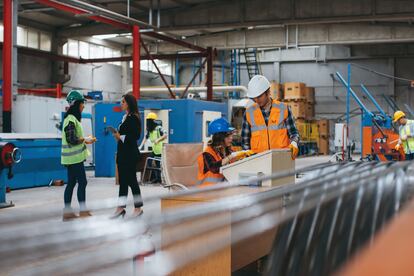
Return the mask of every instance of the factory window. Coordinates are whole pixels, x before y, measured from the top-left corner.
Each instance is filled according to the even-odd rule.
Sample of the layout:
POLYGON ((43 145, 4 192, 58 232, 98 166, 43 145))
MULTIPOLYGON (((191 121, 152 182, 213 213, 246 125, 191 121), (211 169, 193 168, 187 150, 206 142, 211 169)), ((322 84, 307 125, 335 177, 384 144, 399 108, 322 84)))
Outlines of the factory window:
POLYGON ((67 43, 66 42, 63 46, 62 53, 65 55, 67 55, 68 47, 67 43))
POLYGON ((103 58, 104 56, 104 47, 102 46, 97 45, 93 44, 90 44, 90 58, 103 58))
MULTIPOLYGON (((167 75, 172 75, 172 67, 171 62, 162 60, 155 59, 154 61, 160 70, 162 74, 167 75)), ((153 73, 158 73, 158 72, 156 68, 153 64, 151 60, 141 60, 140 65, 140 70, 144 71, 155 72, 153 73)), ((130 63, 130 68, 132 68, 132 60, 130 63)))
POLYGON ((90 55, 89 54, 89 43, 81 41, 79 43, 79 56, 84 59, 89 59, 90 55))
POLYGON ((38 49, 39 47, 39 36, 38 32, 32 30, 28 30, 27 41, 27 47, 34 48, 38 49))
POLYGON ((75 57, 79 57, 79 41, 75 40, 68 40, 68 42, 67 55, 75 57))
MULTIPOLYGON (((45 33, 32 29, 20 26, 17 26, 17 37, 16 41, 18 46, 28 47, 38 49, 45 51, 51 51, 51 42, 52 38, 50 34, 45 33)), ((3 36, 4 28, 2 23, 0 23, 0 41, 3 41, 3 36)))
POLYGON ((112 58, 112 56, 113 50, 110 48, 105 47, 104 50, 104 57, 107 58, 112 58))
POLYGON ((40 33, 40 50, 47 51, 51 51, 51 37, 47 34, 43 33, 40 33))
MULTIPOLYGON (((113 53, 113 57, 121 57, 122 55, 121 56, 121 51, 119 50, 113 50, 112 55, 113 53)), ((112 62, 112 64, 116 65, 121 66, 121 62, 112 62)))
MULTIPOLYGON (((76 57, 80 57, 84 59, 91 59, 119 57, 121 56, 121 51, 108 47, 87 42, 69 39, 68 42, 63 45, 63 55, 67 55, 76 57)), ((120 66, 122 62, 110 62, 112 64, 120 66)))
POLYGON ((21 27, 17 27, 17 45, 22 46, 27 46, 27 31, 26 29, 21 27))

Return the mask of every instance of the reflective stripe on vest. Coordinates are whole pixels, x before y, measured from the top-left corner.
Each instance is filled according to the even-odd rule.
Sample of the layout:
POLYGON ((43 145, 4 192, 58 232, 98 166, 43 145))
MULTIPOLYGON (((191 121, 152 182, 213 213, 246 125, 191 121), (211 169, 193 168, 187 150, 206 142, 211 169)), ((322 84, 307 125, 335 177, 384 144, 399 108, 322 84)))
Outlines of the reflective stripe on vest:
MULTIPOLYGON (((219 173, 214 173, 210 171, 205 172, 204 174, 204 161, 203 154, 201 154, 198 158, 198 178, 197 185, 200 187, 212 185, 222 182, 225 179, 223 175, 219 173)), ((216 162, 221 161, 222 159, 214 150, 211 146, 208 146, 204 151, 210 154, 211 154, 216 162)))
MULTIPOLYGON (((403 126, 401 126, 399 131, 400 135, 400 137, 404 135, 410 136, 413 135, 414 131, 414 120, 407 120, 407 123, 403 126)), ((409 154, 414 153, 414 137, 408 137, 406 141, 402 141, 404 152, 404 153, 409 154)))
POLYGON ((81 123, 72 115, 68 115, 63 122, 62 135, 61 161, 61 164, 66 165, 76 164, 85 161, 88 156, 89 156, 89 152, 84 142, 77 145, 70 145, 66 139, 66 135, 64 130, 68 125, 71 121, 75 125, 76 137, 84 137, 81 123))
POLYGON ((289 146, 290 142, 285 124, 285 121, 288 115, 288 108, 286 104, 273 100, 271 109, 267 125, 260 108, 256 103, 247 108, 246 113, 246 117, 251 129, 251 139, 250 143, 251 149, 255 152, 262 152, 271 149, 287 148, 289 146))
MULTIPOLYGON (((83 144, 83 145, 80 149, 73 151, 66 152, 62 151, 61 155, 64 156, 68 157, 70 156, 74 156, 81 153, 86 150, 87 150, 87 148, 85 144, 83 144)), ((62 145, 62 148, 71 148, 67 146, 63 147, 62 145)))

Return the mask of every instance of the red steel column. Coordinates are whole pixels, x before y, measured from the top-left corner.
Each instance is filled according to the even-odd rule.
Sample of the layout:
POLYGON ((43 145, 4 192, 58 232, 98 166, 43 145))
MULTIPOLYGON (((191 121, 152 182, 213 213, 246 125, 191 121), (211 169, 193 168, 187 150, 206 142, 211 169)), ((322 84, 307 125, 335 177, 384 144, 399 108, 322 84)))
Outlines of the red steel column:
POLYGON ((207 90, 207 101, 212 101, 213 99, 213 52, 211 47, 208 47, 207 50, 207 78, 206 82, 207 90))
POLYGON ((4 0, 3 13, 3 24, 4 28, 3 37, 3 96, 3 132, 11 133, 11 119, 12 97, 12 77, 13 71, 12 62, 13 54, 13 41, 12 37, 13 21, 13 0, 4 0))
POLYGON ((132 88, 133 94, 138 100, 140 97, 140 41, 139 26, 135 25, 134 24, 132 32, 133 36, 133 54, 132 52, 133 58, 133 63, 132 82, 132 88))
POLYGON ((61 83, 57 83, 56 88, 56 98, 60 98, 59 99, 62 97, 62 85, 61 83))

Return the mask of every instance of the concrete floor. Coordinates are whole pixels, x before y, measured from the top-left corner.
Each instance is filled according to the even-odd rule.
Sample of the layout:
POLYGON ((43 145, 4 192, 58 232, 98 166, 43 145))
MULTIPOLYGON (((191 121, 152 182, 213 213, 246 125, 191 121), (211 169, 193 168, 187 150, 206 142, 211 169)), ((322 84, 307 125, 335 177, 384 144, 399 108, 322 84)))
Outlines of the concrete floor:
MULTIPOLYGON (((0 209, 0 225, 3 219, 16 217, 22 214, 29 215, 35 215, 40 212, 55 211, 55 215, 49 218, 54 223, 61 223, 61 211, 63 207, 63 200, 64 186, 58 187, 53 186, 49 187, 44 187, 12 191, 7 194, 7 201, 11 201, 16 205, 12 208, 0 209)), ((99 202, 108 199, 117 197, 118 191, 118 187, 115 183, 115 178, 97 178, 93 177, 93 172, 89 170, 88 175, 87 198, 87 202, 99 202)), ((141 187, 142 194, 145 205, 145 199, 149 197, 166 195, 170 192, 166 189, 156 185, 146 185, 141 187)), ((296 159, 296 168, 301 168, 329 161, 329 156, 317 156, 296 159)), ((132 265, 126 264, 114 268, 109 271, 105 271, 105 275, 113 275, 116 273, 124 275, 132 275, 132 265)), ((160 201, 156 201, 144 206, 145 216, 160 213, 160 201)), ((109 217, 114 211, 114 209, 107 209, 95 214, 109 217)), ((74 193, 72 206, 77 209, 76 193, 74 193)), ((127 211, 127 216, 132 213, 132 206, 128 206, 127 211)), ((130 192, 128 197, 132 199, 130 192)))

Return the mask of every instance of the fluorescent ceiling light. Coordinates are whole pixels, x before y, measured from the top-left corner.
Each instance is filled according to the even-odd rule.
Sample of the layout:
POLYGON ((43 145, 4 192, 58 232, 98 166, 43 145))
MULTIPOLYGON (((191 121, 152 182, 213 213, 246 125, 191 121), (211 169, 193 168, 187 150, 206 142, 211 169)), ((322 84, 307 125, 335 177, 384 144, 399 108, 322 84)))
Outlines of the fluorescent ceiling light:
POLYGON ((120 35, 117 34, 106 34, 102 35, 94 35, 91 37, 98 39, 104 40, 105 39, 115 38, 116 37, 120 35))

